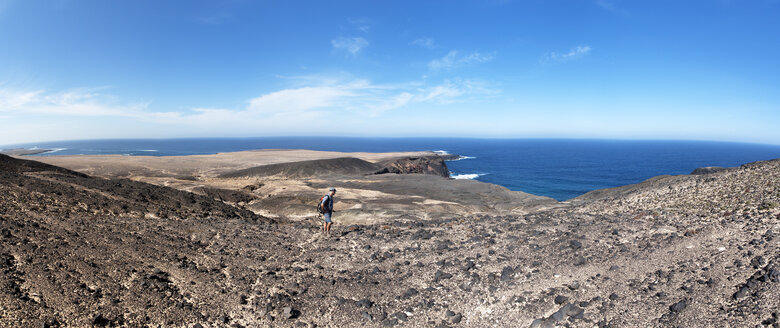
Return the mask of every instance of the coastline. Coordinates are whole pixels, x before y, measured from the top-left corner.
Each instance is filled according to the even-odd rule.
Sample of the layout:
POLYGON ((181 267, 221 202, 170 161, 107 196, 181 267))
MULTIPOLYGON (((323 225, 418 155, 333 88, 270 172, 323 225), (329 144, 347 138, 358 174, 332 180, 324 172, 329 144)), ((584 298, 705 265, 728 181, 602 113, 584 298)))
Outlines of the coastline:
POLYGON ((306 203, 318 198, 321 191, 332 185, 340 189, 341 200, 336 209, 349 215, 348 223, 378 223, 400 216, 419 219, 455 215, 500 214, 519 214, 559 206, 554 199, 511 190, 501 186, 474 180, 449 178, 445 158, 434 152, 350 153, 303 150, 282 150, 276 149, 221 153, 210 155, 161 156, 85 155, 64 155, 35 157, 37 161, 104 178, 125 178, 202 194, 224 195, 231 194, 243 206, 259 214, 304 219, 314 214, 306 203))
POLYGON ((306 149, 343 152, 380 152, 414 150, 438 152, 443 155, 457 154, 444 157, 453 177, 474 179, 503 186, 513 190, 554 198, 560 201, 570 200, 590 191, 638 183, 657 175, 668 174, 687 174, 696 168, 710 166, 731 167, 754 161, 780 157, 780 146, 705 142, 606 140, 536 140, 528 139, 506 140, 427 138, 383 138, 293 137, 286 138, 259 137, 255 138, 236 138, 91 140, 23 145, 12 147, 38 147, 50 149, 66 149, 57 152, 31 156, 39 157, 84 154, 123 154, 132 159, 137 156, 160 156, 203 155, 257 149, 306 149), (663 160, 668 157, 674 161, 663 160))
MULTIPOLYGON (((780 160, 756 162, 706 175, 683 175, 654 179, 604 197, 566 206, 489 184, 420 173, 374 174, 371 164, 358 174, 349 170, 323 177, 308 164, 348 164, 358 169, 370 161, 335 158, 257 166, 234 177, 178 177, 172 172, 155 171, 156 176, 96 177, 34 161, 0 155, 0 210, 4 214, 0 224, 0 277, 13 287, 0 292, 4 318, 24 325, 56 322, 67 326, 88 326, 96 322, 119 326, 168 325, 189 326, 230 322, 244 326, 315 325, 320 326, 413 325, 446 321, 452 326, 551 326, 568 324, 574 327, 612 326, 737 326, 745 322, 762 322, 779 307, 780 279, 776 221, 780 216, 780 160), (316 217, 295 214, 313 212, 315 202, 330 185, 338 188, 333 236, 323 235, 316 217)), ((92 163, 97 171, 111 171, 101 166, 123 156, 92 163)))
MULTIPOLYGON (((474 158, 440 150, 434 151, 391 152, 385 153, 357 152, 336 152, 299 149, 258 149, 236 152, 221 152, 210 155, 169 155, 165 156, 121 155, 65 155, 35 156, 30 159, 68 168, 87 174, 105 177, 121 177, 163 185, 178 185, 165 177, 176 180, 209 182, 213 184, 216 177, 228 177, 231 173, 256 167, 275 167, 279 170, 294 163, 310 161, 332 160, 342 158, 354 158, 373 163, 388 163, 404 158, 424 158, 433 156, 441 158, 445 163, 474 158)), ((592 190, 576 197, 560 201, 544 202, 553 207, 576 205, 624 194, 654 183, 659 180, 672 179, 678 175, 658 175, 636 183, 607 188, 592 190)), ((473 185, 486 184, 489 189, 507 189, 501 185, 475 180, 485 174, 467 174, 453 175, 451 171, 447 171, 451 180, 475 181, 473 185)), ((736 167, 704 167, 695 169, 690 173, 681 175, 707 175, 736 169, 736 167)), ((45 153, 53 151, 48 149, 28 149, 18 148, 3 152, 12 151, 13 156, 25 156, 45 153)), ((336 162, 317 173, 323 175, 343 175, 338 166, 344 164, 336 162)), ((549 199, 550 198, 521 191, 515 191, 527 198, 549 199)), ((393 171, 386 169, 382 172, 377 167, 377 173, 408 173, 397 169, 393 171)), ((180 189, 190 191, 201 186, 179 187, 180 189)), ((223 187, 225 183, 217 183, 218 187, 223 187)), ((439 201, 448 201, 443 197, 439 197, 439 201)), ((300 178, 287 176, 292 180, 300 178)))

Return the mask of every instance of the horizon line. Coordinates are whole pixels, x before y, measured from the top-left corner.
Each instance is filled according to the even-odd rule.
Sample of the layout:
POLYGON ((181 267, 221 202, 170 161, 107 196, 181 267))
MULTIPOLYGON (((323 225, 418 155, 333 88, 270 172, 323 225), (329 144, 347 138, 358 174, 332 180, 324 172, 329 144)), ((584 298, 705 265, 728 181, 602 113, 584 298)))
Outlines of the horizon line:
POLYGON ((351 136, 347 135, 339 136, 309 135, 274 135, 270 136, 252 136, 242 137, 236 136, 214 137, 195 137, 191 136, 185 137, 134 138, 100 138, 78 139, 51 140, 6 144, 0 144, 0 150, 15 149, 10 147, 33 146, 33 144, 40 143, 83 142, 90 141, 128 141, 135 140, 139 141, 146 140, 185 140, 208 139, 250 139, 273 138, 331 138, 354 139, 465 139, 488 140, 564 140, 591 141, 643 141, 692 142, 744 144, 770 146, 780 146, 780 142, 776 144, 763 142, 740 141, 728 140, 696 139, 660 138, 610 138, 588 137, 487 137, 471 136, 467 137, 459 136, 351 136))

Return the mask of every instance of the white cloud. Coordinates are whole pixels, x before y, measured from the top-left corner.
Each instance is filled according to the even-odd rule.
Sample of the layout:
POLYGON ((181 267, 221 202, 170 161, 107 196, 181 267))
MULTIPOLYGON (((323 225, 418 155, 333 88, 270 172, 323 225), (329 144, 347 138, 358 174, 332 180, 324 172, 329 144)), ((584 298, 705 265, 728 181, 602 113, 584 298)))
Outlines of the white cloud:
POLYGON ((400 84, 375 84, 367 80, 355 79, 349 80, 327 77, 328 78, 301 77, 302 81, 308 82, 307 86, 285 89, 265 94, 250 100, 246 111, 259 114, 286 114, 319 111, 339 111, 346 110, 357 114, 376 115, 382 112, 403 107, 414 103, 449 103, 457 101, 461 95, 484 91, 473 87, 469 81, 445 81, 437 85, 426 85, 419 82, 412 82, 400 84))
POLYGON ((359 37, 353 37, 349 38, 345 37, 339 37, 339 38, 331 40, 331 43, 334 49, 349 52, 352 56, 356 55, 363 49, 369 45, 369 42, 365 38, 359 37))
POLYGON ((410 43, 424 48, 431 49, 435 48, 435 41, 431 38, 419 38, 415 40, 410 43))
POLYGON ((153 113, 148 111, 148 103, 134 103, 128 104, 118 103, 113 96, 92 91, 88 89, 75 89, 59 92, 48 92, 40 90, 34 91, 28 91, 9 89, 0 89, 0 112, 6 112, 8 116, 29 115, 54 115, 84 117, 115 117, 146 118, 151 116, 170 115, 163 112, 153 113))
POLYGON ((444 103, 448 103, 452 101, 464 93, 464 89, 453 84, 448 82, 444 84, 425 89, 418 96, 418 101, 425 101, 438 100, 444 103))
POLYGON ((492 60, 493 56, 489 54, 483 54, 476 52, 467 55, 459 56, 457 50, 451 50, 448 54, 441 58, 432 60, 428 65, 429 69, 436 71, 441 70, 449 70, 458 67, 470 64, 486 62, 492 60))
POLYGON ((443 104, 455 102, 461 96, 466 94, 485 93, 482 89, 474 88, 472 82, 467 80, 447 81, 432 85, 416 81, 398 84, 375 84, 368 80, 339 77, 317 77, 308 76, 288 78, 301 82, 305 85, 273 91, 248 100, 246 107, 235 109, 203 108, 195 108, 190 111, 170 112, 160 112, 151 110, 148 103, 120 104, 112 96, 87 90, 72 90, 61 92, 0 90, 0 112, 4 112, 6 116, 22 116, 38 115, 72 117, 123 117, 161 123, 190 122, 207 122, 211 119, 224 118, 219 120, 264 118, 330 112, 348 111, 354 114, 376 115, 382 112, 417 103, 436 103, 443 104))
POLYGON ((550 52, 543 57, 543 61, 551 61, 564 62, 580 58, 590 53, 591 47, 587 45, 581 45, 570 49, 567 53, 550 52))
POLYGON ((21 108, 30 103, 35 101, 41 92, 42 91, 24 91, 10 90, 0 89, 0 111, 9 111, 21 108))
POLYGON ((236 109, 216 109, 198 108, 189 113, 173 117, 169 122, 181 124, 212 125, 220 123, 226 123, 238 125, 254 124, 261 125, 266 124, 301 125, 334 114, 340 117, 351 117, 358 120, 373 117, 392 110, 420 104, 437 105, 454 103, 462 100, 469 96, 490 94, 489 90, 469 80, 444 81, 439 84, 427 85, 420 82, 411 82, 399 84, 375 84, 368 80, 306 76, 288 79, 302 80, 306 85, 270 92, 249 100, 246 108, 236 109))
POLYGON ((0 131, 1 144, 48 139, 139 137, 186 135, 204 135, 225 136, 252 133, 297 135, 311 133, 314 122, 334 117, 349 121, 344 127, 348 131, 367 131, 367 124, 375 124, 376 120, 372 118, 387 112, 403 108, 421 109, 462 102, 484 96, 490 96, 491 91, 477 81, 467 80, 447 80, 432 83, 428 80, 389 84, 382 84, 341 74, 342 75, 285 77, 283 81, 291 86, 265 93, 247 100, 245 105, 235 108, 196 108, 174 112, 154 111, 148 103, 123 103, 113 96, 88 89, 77 89, 60 92, 40 91, 18 91, 0 88, 0 114, 5 122, 23 122, 27 127, 23 136, 14 134, 20 123, 11 124, 14 129, 3 127, 0 131), (79 131, 48 127, 52 125, 77 126, 79 131))
POLYGON ((338 86, 316 86, 296 89, 287 89, 266 94, 250 100, 248 110, 260 113, 265 113, 283 111, 302 111, 312 109, 330 107, 338 104, 340 100, 353 95, 354 90, 348 87, 338 86))

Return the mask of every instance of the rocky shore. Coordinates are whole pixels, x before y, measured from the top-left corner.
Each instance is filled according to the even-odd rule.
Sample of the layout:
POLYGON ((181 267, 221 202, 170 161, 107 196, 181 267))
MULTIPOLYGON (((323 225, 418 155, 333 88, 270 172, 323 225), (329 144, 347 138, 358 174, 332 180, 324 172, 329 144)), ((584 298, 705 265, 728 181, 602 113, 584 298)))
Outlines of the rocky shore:
POLYGON ((472 181, 451 180, 437 174, 435 161, 417 161, 410 159, 364 158, 346 171, 324 178, 307 163, 268 168, 237 163, 190 171, 184 166, 164 173, 147 164, 142 174, 121 176, 115 168, 66 164, 81 171, 0 155, 0 293, 0 327, 166 326, 185 327, 779 327, 780 275, 780 160, 758 162, 706 174, 658 177, 637 185, 592 192, 565 204, 472 181), (323 188, 336 183, 340 189, 336 218, 350 215, 359 219, 337 222, 332 236, 320 235, 316 219, 302 214, 323 188), (386 174, 374 174, 376 165, 389 169, 386 174), (391 174, 391 166, 406 174, 391 174))

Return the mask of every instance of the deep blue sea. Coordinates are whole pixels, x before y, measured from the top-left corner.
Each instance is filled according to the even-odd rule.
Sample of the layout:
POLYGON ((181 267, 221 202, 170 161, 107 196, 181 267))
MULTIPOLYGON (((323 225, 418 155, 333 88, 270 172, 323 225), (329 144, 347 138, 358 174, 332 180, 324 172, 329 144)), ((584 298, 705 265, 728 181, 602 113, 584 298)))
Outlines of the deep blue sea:
POLYGON ((471 178, 504 186, 511 189, 563 200, 572 198, 593 190, 637 183, 654 176, 668 174, 688 174, 697 167, 710 166, 735 166, 754 161, 780 158, 780 146, 738 143, 687 141, 583 140, 559 139, 469 139, 447 138, 353 138, 331 137, 261 137, 251 138, 161 139, 66 141, 4 146, 0 148, 32 148, 57 149, 57 151, 37 156, 81 154, 113 154, 161 156, 203 154, 259 149, 303 149, 354 152, 420 151, 426 150, 446 152, 467 157, 460 160, 447 162, 454 178, 471 178))

